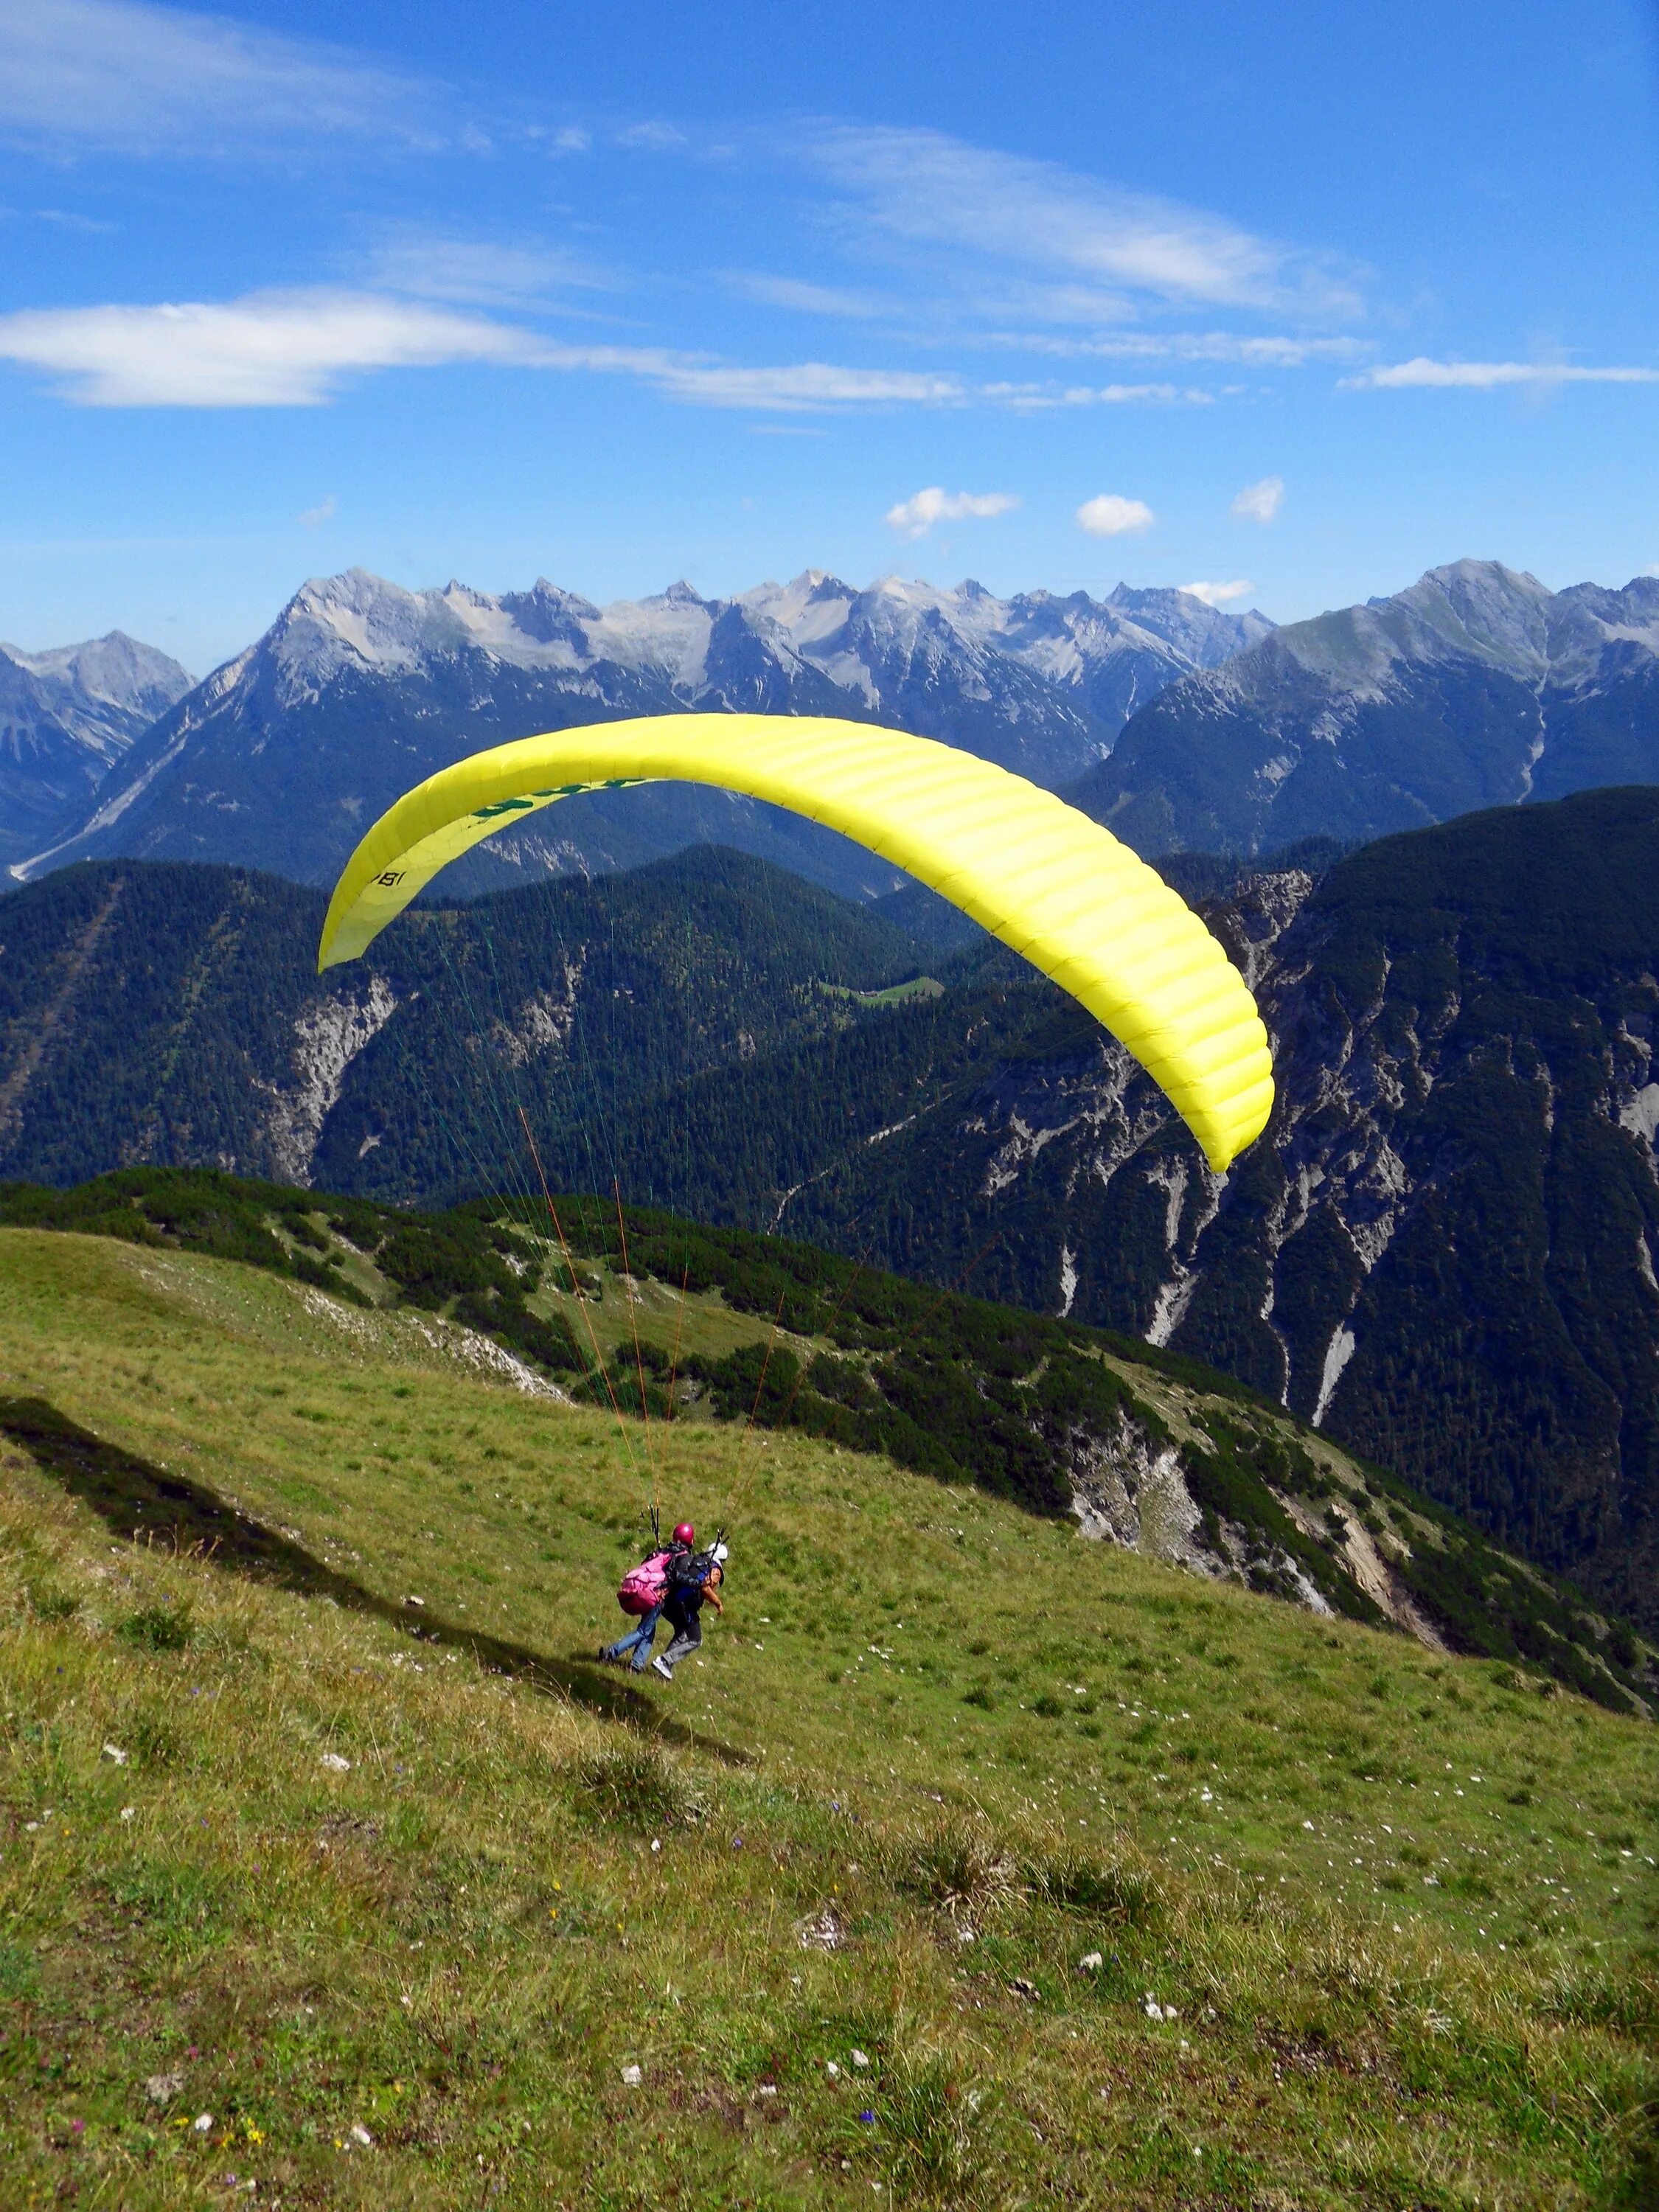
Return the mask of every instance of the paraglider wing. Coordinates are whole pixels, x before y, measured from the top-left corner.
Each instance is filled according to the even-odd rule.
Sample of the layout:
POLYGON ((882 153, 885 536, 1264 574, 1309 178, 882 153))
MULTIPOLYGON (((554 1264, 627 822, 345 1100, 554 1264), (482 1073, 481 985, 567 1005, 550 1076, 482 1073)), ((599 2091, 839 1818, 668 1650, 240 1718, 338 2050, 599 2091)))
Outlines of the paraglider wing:
POLYGON ((941 894, 1073 995, 1116 1036, 1163 1088, 1218 1171, 1265 1127, 1274 1097, 1267 1036, 1249 989, 1218 942, 1173 890, 1104 828, 1025 780, 950 745, 873 726, 828 719, 695 714, 620 721, 532 737, 481 751, 434 775, 398 801, 364 836, 341 875, 327 914, 319 953, 319 970, 357 957, 441 869, 493 833, 570 795, 659 780, 703 782, 769 802, 845 834, 941 894))

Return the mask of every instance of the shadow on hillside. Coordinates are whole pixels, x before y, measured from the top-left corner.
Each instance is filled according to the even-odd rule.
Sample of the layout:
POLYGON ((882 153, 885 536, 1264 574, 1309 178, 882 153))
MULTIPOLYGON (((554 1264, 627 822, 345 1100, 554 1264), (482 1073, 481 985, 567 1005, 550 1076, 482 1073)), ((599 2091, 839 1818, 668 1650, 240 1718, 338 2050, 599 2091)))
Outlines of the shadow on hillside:
POLYGON ((379 1595, 186 1476, 168 1471, 87 1431, 42 1399, 0 1396, 0 1434, 22 1448, 71 1495, 98 1514, 114 1534, 131 1542, 156 1544, 179 1553, 197 1553, 220 1568, 302 1596, 326 1598, 343 1608, 378 1618, 423 1643, 468 1653, 483 1668, 514 1678, 661 1741, 700 1750, 734 1765, 750 1764, 749 1754, 690 1729, 659 1712, 649 1698, 590 1662, 556 1658, 400 1605, 379 1595))

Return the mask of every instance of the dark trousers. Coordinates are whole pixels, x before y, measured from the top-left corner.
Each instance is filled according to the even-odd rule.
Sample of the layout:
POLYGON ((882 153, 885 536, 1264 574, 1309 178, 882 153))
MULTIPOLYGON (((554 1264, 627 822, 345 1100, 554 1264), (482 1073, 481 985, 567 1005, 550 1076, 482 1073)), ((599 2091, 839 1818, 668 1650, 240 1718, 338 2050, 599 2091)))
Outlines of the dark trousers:
POLYGON ((671 1602, 663 1610, 673 1632, 671 1642, 662 1656, 662 1662, 671 1668, 699 1647, 702 1639, 699 1611, 690 1609, 678 1610, 671 1602))

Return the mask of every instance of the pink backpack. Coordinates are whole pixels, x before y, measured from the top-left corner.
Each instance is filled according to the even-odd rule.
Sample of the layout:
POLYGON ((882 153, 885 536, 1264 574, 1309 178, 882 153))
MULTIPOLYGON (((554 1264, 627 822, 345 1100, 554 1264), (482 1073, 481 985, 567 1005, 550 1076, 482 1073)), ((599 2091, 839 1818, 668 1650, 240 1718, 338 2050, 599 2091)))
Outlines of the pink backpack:
POLYGON ((618 1588, 617 1598, 620 1607, 629 1615, 641 1616, 662 1603, 667 1593, 668 1571, 672 1554, 665 1549, 652 1555, 626 1574, 618 1588))

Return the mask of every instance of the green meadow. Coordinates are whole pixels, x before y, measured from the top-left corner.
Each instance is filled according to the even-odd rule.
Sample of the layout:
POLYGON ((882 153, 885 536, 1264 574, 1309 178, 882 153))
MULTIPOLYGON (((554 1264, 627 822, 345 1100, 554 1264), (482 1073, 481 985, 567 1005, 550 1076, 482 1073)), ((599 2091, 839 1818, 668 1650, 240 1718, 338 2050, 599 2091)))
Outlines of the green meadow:
MULTIPOLYGON (((1659 1785, 1654 1730, 1521 1674, 1165 1569, 994 1499, 790 1431, 638 1421, 520 1388, 430 1315, 352 1305, 270 1272, 108 1239, 0 1230, 0 1647, 6 1760, 0 1791, 0 2197, 11 2205, 378 2207, 1188 2206, 1251 2212, 1636 2212, 1657 2202, 1653 1905, 1659 1785), (672 1685, 599 1666, 651 1500, 732 1542, 727 1610, 672 1685)), ((710 1298, 689 1323, 687 1345, 716 1352, 753 1334, 710 1298)))

